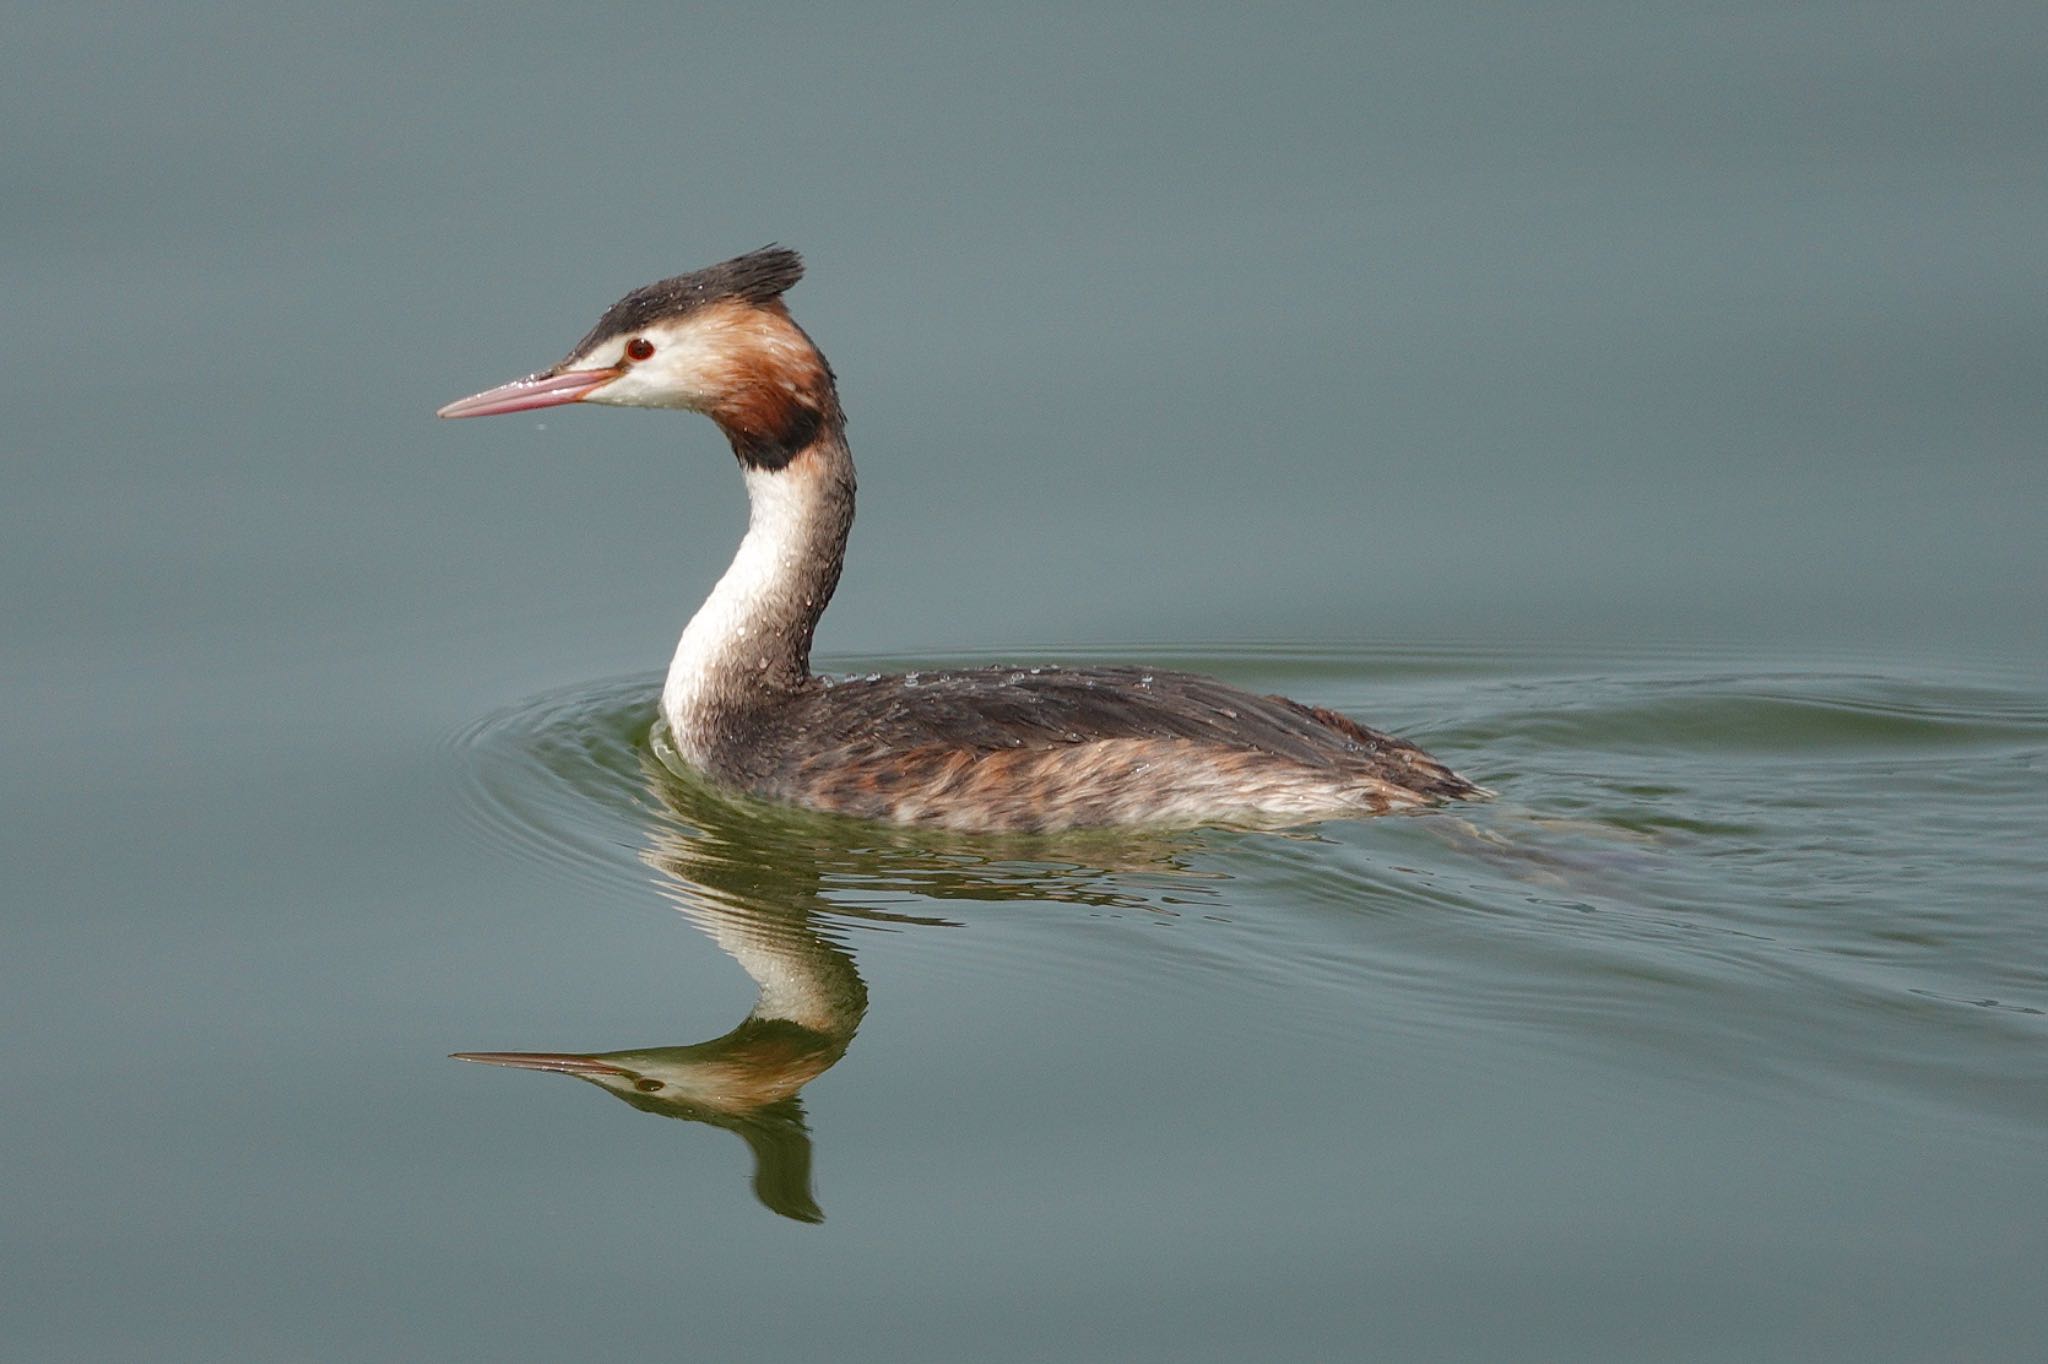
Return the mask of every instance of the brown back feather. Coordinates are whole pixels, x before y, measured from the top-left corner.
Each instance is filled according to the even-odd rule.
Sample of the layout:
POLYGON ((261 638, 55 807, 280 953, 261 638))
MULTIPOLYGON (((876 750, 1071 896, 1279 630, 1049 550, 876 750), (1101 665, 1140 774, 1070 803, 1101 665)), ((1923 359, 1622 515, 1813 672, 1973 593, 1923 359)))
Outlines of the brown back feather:
POLYGON ((1374 778, 1434 800, 1470 795, 1478 789, 1412 744, 1368 728, 1339 714, 1275 696, 1260 696, 1203 675, 1127 668, 1038 669, 984 668, 831 682, 820 678, 764 704, 744 724, 745 739, 719 755, 725 774, 757 788, 785 786, 799 777, 916 750, 935 762, 948 753, 967 763, 994 753, 1056 749, 1114 739, 1182 740, 1222 752, 1261 754, 1342 777, 1374 778))

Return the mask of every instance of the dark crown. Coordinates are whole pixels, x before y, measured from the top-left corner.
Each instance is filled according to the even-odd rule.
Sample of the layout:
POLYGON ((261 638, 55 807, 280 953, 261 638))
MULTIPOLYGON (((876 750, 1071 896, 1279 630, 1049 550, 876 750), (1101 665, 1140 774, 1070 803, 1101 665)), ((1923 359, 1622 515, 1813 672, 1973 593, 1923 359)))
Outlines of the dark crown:
POLYGON ((675 318, 720 301, 741 301, 758 305, 770 304, 799 281, 804 268, 798 252, 772 244, 713 266, 637 288, 611 306, 571 355, 580 354, 604 338, 641 330, 653 322, 675 318))

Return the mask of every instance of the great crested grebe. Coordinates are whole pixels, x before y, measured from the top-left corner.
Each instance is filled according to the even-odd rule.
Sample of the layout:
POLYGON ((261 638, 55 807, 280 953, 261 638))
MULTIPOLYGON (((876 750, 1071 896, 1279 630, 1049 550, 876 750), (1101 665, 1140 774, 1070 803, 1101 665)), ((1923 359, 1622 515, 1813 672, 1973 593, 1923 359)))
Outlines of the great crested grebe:
POLYGON ((868 818, 977 831, 1051 831, 1092 826, 1282 823, 1372 815, 1481 793, 1418 747, 1328 711, 1192 674, 1130 668, 981 668, 855 679, 813 677, 808 662, 815 627, 839 580, 855 502, 855 474, 832 368, 781 302, 804 268, 795 251, 769 247, 630 292, 554 367, 445 406, 440 417, 479 417, 578 402, 701 411, 721 427, 741 465, 750 500, 750 524, 732 563, 684 631, 667 675, 660 708, 677 755, 721 786, 781 802, 868 818))

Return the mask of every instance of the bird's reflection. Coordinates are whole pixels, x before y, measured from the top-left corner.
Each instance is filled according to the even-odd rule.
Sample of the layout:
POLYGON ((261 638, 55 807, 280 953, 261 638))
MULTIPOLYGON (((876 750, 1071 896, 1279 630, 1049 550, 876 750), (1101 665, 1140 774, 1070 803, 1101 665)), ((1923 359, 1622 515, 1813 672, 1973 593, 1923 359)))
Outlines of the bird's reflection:
POLYGON ((642 754, 646 787, 657 800, 642 861, 659 873, 658 887, 758 984, 754 1009, 732 1030, 706 1042, 592 1053, 462 1052, 456 1059, 570 1075, 599 1086, 642 1111, 708 1124, 738 1133, 754 1154, 754 1190, 761 1203, 782 1216, 809 1223, 824 1220, 811 1188, 812 1144, 799 1091, 845 1055, 869 1003, 867 989, 843 940, 845 927, 861 922, 946 926, 945 919, 894 912, 885 906, 912 899, 1035 900, 1127 907, 1149 903, 1146 897, 1118 887, 1102 867, 1176 869, 1187 844, 1119 839, 1114 846, 1066 843, 1056 860, 1047 860, 1046 848, 924 836, 730 799, 673 773, 651 754, 642 754))

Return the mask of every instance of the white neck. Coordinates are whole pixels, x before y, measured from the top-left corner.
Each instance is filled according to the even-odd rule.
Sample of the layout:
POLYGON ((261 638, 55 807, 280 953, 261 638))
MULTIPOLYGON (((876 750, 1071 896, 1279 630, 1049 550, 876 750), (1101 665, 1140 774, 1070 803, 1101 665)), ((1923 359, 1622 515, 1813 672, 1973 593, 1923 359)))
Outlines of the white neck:
MULTIPOLYGON (((662 710, 682 756, 700 764, 704 755, 691 750, 692 719, 724 681, 747 665, 750 630, 796 569, 796 559, 806 545, 804 502, 785 473, 751 470, 744 472, 750 503, 749 527, 731 564, 685 628, 671 663, 662 697, 662 710)), ((764 653, 754 666, 764 672, 773 665, 764 653)))
POLYGON ((852 513, 852 466, 842 441, 835 439, 815 445, 780 470, 744 469, 750 504, 749 527, 730 566, 684 630, 671 663, 662 698, 662 711, 679 754, 697 767, 714 767, 712 749, 722 722, 757 700, 804 684, 812 632, 836 584, 852 513))

